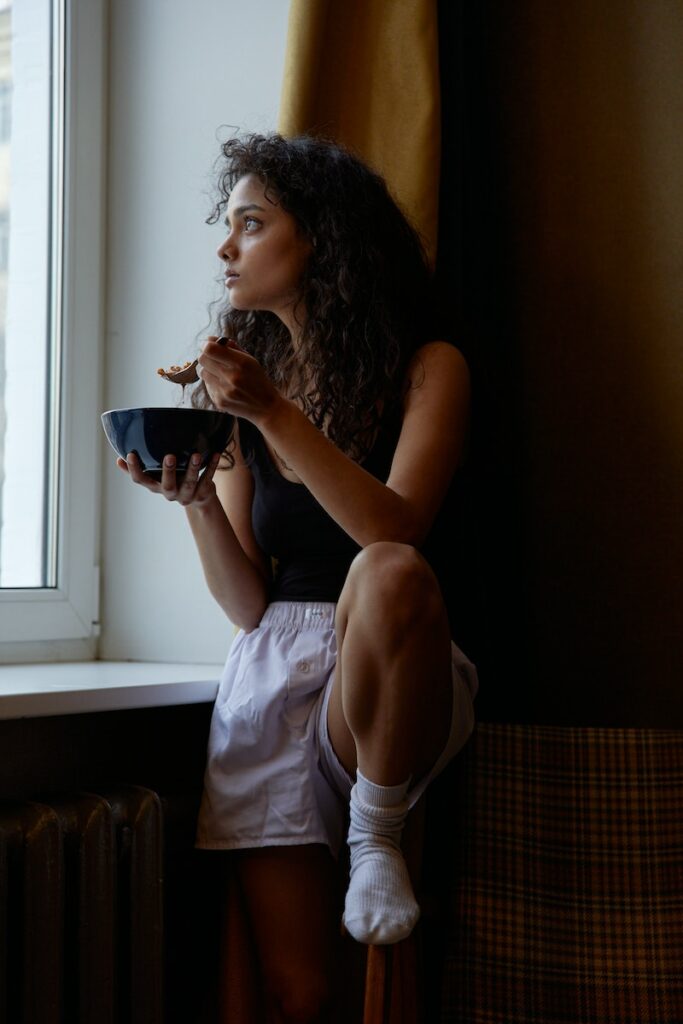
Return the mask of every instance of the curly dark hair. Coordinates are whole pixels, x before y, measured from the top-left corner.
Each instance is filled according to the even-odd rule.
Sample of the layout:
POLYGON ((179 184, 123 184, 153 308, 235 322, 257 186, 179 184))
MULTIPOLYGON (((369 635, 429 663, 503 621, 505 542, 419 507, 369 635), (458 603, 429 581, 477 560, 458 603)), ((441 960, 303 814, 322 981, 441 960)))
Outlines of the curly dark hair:
MULTIPOLYGON (((295 357, 288 329, 274 313, 232 309, 228 299, 217 313, 217 333, 232 338, 259 361, 276 387, 292 386, 307 415, 346 453, 357 459, 366 454, 383 416, 396 411, 402 397, 405 373, 410 357, 417 348, 430 339, 431 277, 421 240, 389 192, 383 179, 345 148, 329 140, 304 136, 286 138, 275 134, 229 138, 222 146, 218 182, 218 196, 207 224, 221 220, 234 185, 245 175, 255 174, 263 183, 269 196, 291 214, 312 247, 301 281, 301 298, 307 314, 295 357), (308 387, 295 371, 304 364, 308 370, 308 387)), ((193 405, 211 404, 203 383, 193 392, 193 405)))

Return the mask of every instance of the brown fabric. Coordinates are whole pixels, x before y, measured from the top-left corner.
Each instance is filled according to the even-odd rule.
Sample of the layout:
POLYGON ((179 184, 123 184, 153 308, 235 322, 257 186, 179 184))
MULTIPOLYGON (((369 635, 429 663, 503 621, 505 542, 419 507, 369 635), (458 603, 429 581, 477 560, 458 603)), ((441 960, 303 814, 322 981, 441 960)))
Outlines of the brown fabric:
POLYGON ((440 157, 440 105, 437 14, 437 0, 291 0, 279 123, 279 129, 285 136, 303 133, 328 136, 349 147, 386 178, 392 193, 421 235, 433 262, 436 251, 440 157))
POLYGON ((670 1024, 683 1021, 683 732, 655 730, 579 728, 480 724, 464 753, 465 805, 455 877, 452 929, 446 965, 442 1021, 460 1024, 670 1024))

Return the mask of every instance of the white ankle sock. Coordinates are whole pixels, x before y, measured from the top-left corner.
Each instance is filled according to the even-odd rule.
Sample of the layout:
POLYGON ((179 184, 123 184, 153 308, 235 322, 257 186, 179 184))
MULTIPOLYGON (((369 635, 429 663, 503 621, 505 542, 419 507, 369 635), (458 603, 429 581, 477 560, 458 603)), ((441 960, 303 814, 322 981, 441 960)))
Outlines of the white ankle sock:
POLYGON ((411 932, 419 916, 419 908, 415 899, 407 868, 400 849, 400 837, 409 808, 405 798, 410 780, 397 786, 385 787, 371 783, 358 769, 356 782, 351 792, 348 844, 350 849, 350 882, 346 897, 343 921, 347 930, 357 941, 369 944, 388 944, 400 941, 411 932))

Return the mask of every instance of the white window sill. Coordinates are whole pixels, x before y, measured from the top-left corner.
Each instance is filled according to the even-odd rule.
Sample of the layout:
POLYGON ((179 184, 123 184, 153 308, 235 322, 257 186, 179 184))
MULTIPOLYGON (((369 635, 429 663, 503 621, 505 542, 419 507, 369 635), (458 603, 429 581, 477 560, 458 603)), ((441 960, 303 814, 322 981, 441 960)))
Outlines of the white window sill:
POLYGON ((35 717, 211 702, 215 699, 223 665, 92 661, 75 663, 8 665, 0 667, 0 719, 35 717))

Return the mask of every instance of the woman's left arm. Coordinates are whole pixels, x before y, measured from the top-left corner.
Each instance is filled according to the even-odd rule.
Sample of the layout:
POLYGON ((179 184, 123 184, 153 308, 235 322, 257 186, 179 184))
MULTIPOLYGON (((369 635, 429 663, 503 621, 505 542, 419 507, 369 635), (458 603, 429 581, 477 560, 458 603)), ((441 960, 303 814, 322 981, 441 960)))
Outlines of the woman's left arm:
POLYGON ((470 392, 469 372, 462 353, 445 342, 432 342, 420 348, 410 363, 401 432, 386 485, 335 447, 307 418, 294 403, 277 394, 263 392, 260 402, 251 400, 250 389, 240 385, 241 369, 249 373, 251 358, 242 352, 224 353, 233 364, 232 387, 225 387, 226 375, 220 374, 223 386, 218 389, 218 378, 211 380, 212 360, 207 360, 205 379, 219 406, 251 420, 328 513, 362 548, 376 541, 391 540, 419 546, 426 537, 462 455, 467 428, 470 392))

